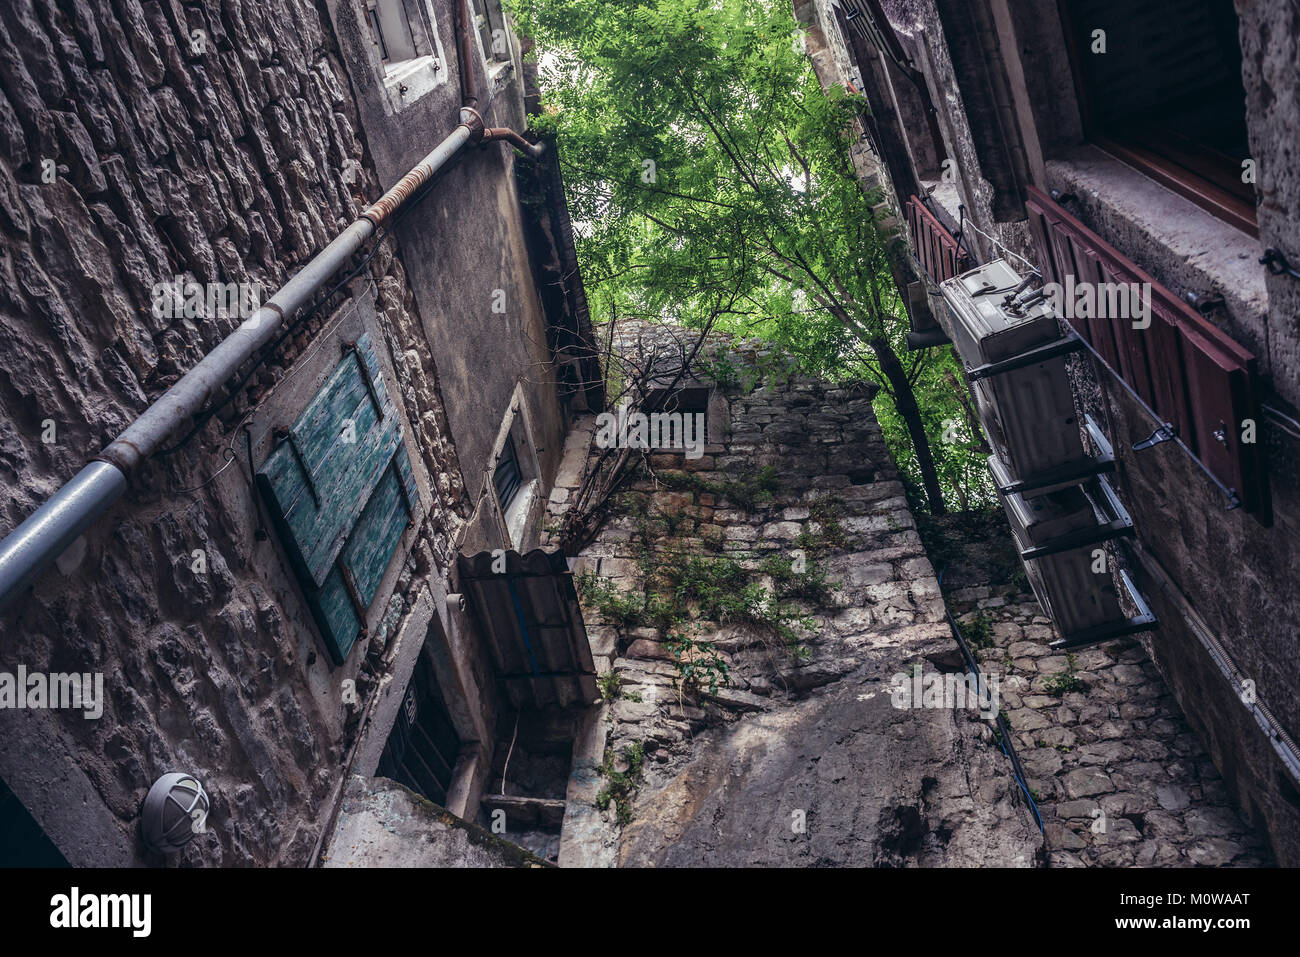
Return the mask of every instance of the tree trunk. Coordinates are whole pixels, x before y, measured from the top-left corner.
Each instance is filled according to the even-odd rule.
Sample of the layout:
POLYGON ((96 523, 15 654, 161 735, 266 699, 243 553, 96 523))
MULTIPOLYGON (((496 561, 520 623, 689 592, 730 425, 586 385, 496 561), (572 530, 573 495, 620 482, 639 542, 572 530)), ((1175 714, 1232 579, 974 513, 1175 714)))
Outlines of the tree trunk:
POLYGON ((886 338, 879 336, 870 339, 868 343, 880 364, 881 371, 888 381, 894 397, 896 409, 904 421, 913 444, 931 514, 938 515, 947 514, 930 445, 913 389, 893 348, 886 338))

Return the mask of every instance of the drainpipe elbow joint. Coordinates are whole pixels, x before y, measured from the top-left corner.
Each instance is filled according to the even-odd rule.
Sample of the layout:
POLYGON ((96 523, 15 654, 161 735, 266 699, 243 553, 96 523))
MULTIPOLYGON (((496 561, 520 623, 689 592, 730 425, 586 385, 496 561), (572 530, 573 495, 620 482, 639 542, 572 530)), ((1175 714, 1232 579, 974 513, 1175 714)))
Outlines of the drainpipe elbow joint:
POLYGON ((460 125, 465 126, 470 132, 469 146, 475 145, 483 141, 486 131, 486 126, 482 115, 472 107, 467 105, 460 108, 460 125))

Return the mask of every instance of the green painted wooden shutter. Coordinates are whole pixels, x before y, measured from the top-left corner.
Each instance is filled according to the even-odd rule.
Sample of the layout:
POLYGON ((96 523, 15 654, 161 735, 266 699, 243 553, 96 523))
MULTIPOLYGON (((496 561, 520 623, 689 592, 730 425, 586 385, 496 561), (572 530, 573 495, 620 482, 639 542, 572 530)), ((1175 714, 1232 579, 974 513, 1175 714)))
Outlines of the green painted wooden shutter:
POLYGON ((257 472, 258 483, 282 542, 291 559, 306 598, 335 663, 343 664, 356 640, 385 571, 418 507, 418 495, 402 436, 400 417, 385 387, 368 335, 362 335, 347 352, 326 382, 257 472))

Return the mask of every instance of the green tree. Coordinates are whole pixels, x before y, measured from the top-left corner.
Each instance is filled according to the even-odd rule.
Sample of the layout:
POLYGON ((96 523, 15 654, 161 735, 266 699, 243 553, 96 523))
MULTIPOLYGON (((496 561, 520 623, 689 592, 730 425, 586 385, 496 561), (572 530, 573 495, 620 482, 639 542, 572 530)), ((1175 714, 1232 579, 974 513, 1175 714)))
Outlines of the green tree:
POLYGON ((919 355, 900 360, 904 313, 889 265, 899 240, 880 228, 872 213, 881 196, 863 189, 849 153, 853 121, 864 101, 844 90, 823 91, 802 46, 802 34, 784 0, 514 0, 514 16, 539 49, 545 110, 536 125, 557 136, 587 284, 598 314, 671 319, 690 326, 720 321, 782 343, 810 370, 841 377, 864 372, 880 385, 893 407, 881 425, 908 440, 915 473, 932 513, 945 512, 944 494, 915 385, 942 377, 935 360, 919 355))

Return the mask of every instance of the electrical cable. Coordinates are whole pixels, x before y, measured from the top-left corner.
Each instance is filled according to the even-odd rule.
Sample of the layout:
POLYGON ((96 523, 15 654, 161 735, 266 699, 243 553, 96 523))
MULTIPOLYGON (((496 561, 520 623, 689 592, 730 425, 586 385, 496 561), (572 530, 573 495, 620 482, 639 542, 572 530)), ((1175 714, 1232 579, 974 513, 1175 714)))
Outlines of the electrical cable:
POLYGON ((964 205, 960 208, 962 212, 962 224, 959 229, 963 234, 967 225, 978 234, 990 241, 997 250, 1023 264, 1033 273, 1038 273, 1037 267, 1023 257, 1011 250, 995 237, 985 232, 975 225, 973 221, 965 218, 964 205))
MULTIPOLYGON (((1010 735, 1010 730, 999 708, 995 723, 997 727, 999 742, 1003 752, 1011 762, 1014 777, 1029 803, 1041 833, 1045 834, 1045 828, 1036 803, 1024 778, 1024 773, 1010 735)), ((968 666, 978 682, 983 681, 983 674, 968 645, 954 617, 945 602, 945 614, 960 647, 968 666)), ((941 587, 946 567, 938 572, 938 581, 941 587)))

